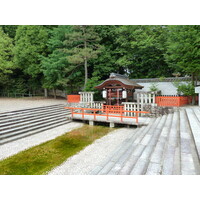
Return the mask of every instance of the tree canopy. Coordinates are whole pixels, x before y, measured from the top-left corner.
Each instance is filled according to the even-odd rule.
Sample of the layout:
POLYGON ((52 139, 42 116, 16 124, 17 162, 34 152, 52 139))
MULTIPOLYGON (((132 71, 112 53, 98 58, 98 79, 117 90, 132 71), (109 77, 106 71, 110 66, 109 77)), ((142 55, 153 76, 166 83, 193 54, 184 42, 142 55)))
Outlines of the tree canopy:
POLYGON ((132 78, 150 78, 169 77, 179 73, 180 76, 190 75, 194 78, 199 76, 200 72, 200 26, 190 25, 173 26, 155 25, 150 26, 140 25, 116 25, 95 25, 91 26, 87 25, 78 25, 74 26, 70 25, 59 26, 41 25, 32 26, 26 25, 18 25, 13 26, 7 25, 0 25, 0 90, 22 91, 31 92, 46 89, 57 89, 64 90, 68 93, 76 93, 82 90, 95 91, 94 87, 100 82, 108 77, 111 72, 125 74, 132 78))

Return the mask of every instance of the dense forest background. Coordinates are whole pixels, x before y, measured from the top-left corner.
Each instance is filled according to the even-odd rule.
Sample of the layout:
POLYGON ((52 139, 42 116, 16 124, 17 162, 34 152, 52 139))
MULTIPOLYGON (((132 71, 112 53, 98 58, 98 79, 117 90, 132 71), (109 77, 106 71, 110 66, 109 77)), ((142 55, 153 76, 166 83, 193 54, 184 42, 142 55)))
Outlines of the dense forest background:
POLYGON ((148 78, 180 76, 191 76, 193 81, 200 75, 200 26, 196 25, 187 25, 168 26, 154 25, 150 26, 140 25, 123 25, 119 26, 111 25, 97 25, 93 26, 85 25, 76 26, 68 25, 64 26, 48 25, 36 25, 32 26, 28 25, 0 25, 0 92, 30 93, 34 94, 38 91, 43 91, 44 89, 53 90, 57 89, 66 91, 68 93, 76 93, 81 90, 90 91, 94 91, 94 86, 107 78, 111 72, 125 74, 132 78, 148 78))

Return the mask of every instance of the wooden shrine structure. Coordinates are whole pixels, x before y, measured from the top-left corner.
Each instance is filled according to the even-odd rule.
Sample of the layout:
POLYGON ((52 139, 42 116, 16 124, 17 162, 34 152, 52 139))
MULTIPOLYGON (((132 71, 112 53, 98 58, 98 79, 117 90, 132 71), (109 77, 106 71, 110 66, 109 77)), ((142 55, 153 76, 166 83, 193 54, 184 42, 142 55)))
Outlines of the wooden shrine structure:
POLYGON ((97 86, 95 88, 102 91, 103 98, 105 98, 107 106, 108 105, 120 105, 124 102, 134 102, 134 95, 135 89, 141 89, 144 87, 129 79, 128 78, 127 76, 113 73, 111 73, 109 78, 97 86))

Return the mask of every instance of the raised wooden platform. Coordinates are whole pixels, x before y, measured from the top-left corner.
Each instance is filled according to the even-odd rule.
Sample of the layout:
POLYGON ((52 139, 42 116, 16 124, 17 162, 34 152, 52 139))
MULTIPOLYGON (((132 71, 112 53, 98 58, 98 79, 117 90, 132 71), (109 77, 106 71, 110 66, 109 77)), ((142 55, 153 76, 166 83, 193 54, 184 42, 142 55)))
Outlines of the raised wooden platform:
POLYGON ((76 119, 85 121, 89 121, 89 124, 92 125, 93 125, 94 122, 101 122, 110 123, 110 124, 113 128, 113 123, 116 124, 134 125, 138 126, 147 125, 148 125, 147 117, 138 117, 138 124, 135 119, 128 118, 124 118, 122 122, 120 119, 120 118, 113 117, 109 117, 108 121, 106 118, 106 116, 96 116, 96 118, 94 121, 94 117, 90 115, 85 115, 83 120, 82 115, 83 114, 77 114, 72 117, 71 116, 68 118, 72 119, 76 119))

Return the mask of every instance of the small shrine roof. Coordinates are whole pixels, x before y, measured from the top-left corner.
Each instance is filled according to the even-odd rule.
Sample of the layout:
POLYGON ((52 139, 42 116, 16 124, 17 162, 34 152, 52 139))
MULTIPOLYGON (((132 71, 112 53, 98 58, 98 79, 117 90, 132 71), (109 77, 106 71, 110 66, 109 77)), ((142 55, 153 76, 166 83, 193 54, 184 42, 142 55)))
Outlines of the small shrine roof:
POLYGON ((138 84, 134 81, 129 79, 126 75, 117 74, 113 73, 111 73, 109 78, 104 81, 100 84, 95 87, 95 88, 100 89, 101 89, 105 88, 109 86, 109 84, 119 84, 123 87, 127 88, 128 89, 141 89, 144 87, 138 84))

